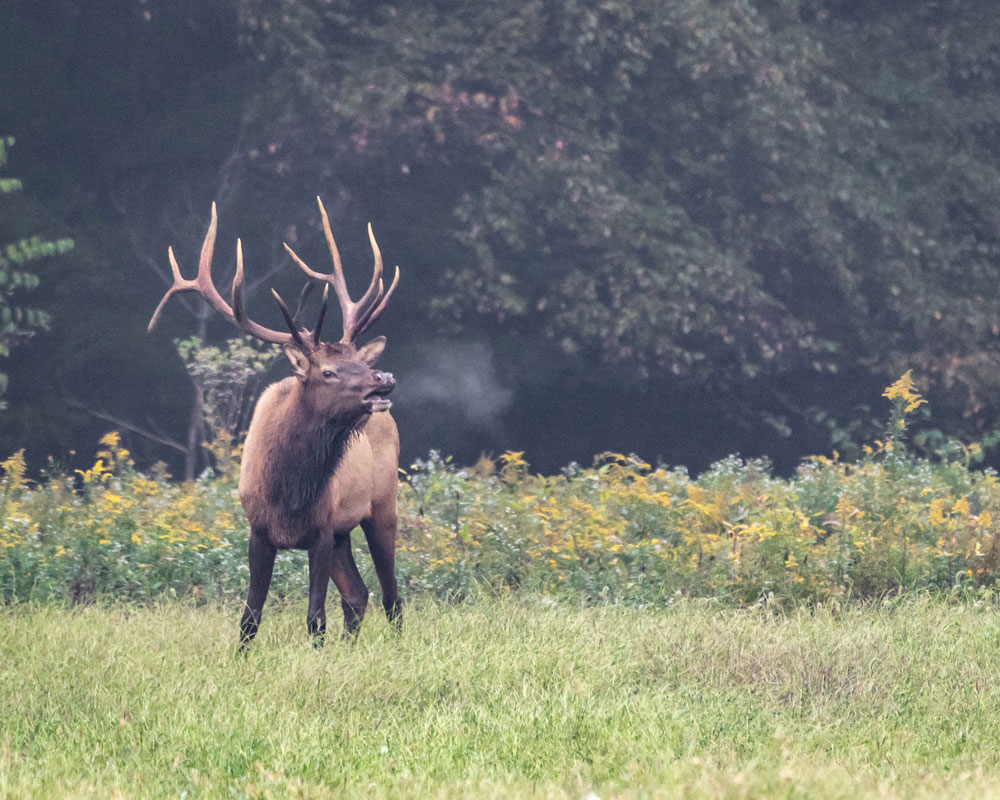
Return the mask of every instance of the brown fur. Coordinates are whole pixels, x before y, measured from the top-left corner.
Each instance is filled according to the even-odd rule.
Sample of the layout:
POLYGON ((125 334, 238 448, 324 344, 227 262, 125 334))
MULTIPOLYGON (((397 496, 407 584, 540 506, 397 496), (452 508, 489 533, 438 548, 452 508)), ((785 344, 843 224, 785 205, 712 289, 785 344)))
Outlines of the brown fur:
POLYGON ((350 532, 359 524, 363 529, 382 590, 383 605, 390 619, 399 624, 400 608, 394 569, 399 438, 386 396, 396 384, 391 375, 371 368, 385 346, 383 336, 356 350, 351 344, 320 344, 304 350, 290 343, 284 349, 295 374, 269 387, 257 403, 244 446, 239 494, 250 524, 250 586, 241 625, 241 640, 244 646, 253 638, 259 625, 277 549, 308 549, 310 580, 308 627, 321 641, 325 626, 325 599, 328 582, 332 579, 341 595, 346 633, 355 632, 365 612, 369 594, 351 554, 350 532))
POLYGON ((243 463, 239 485, 240 498, 253 530, 267 530, 270 542, 279 549, 300 547, 315 530, 329 530, 337 534, 347 533, 368 519, 395 519, 399 443, 396 425, 389 412, 381 412, 343 423, 340 430, 316 425, 305 412, 301 396, 302 388, 295 376, 269 386, 258 401, 244 446, 243 463), (273 496, 277 476, 317 466, 325 467, 327 474, 310 476, 321 480, 322 485, 313 502, 303 509, 297 504, 290 508, 282 498, 273 496), (291 452, 291 442, 299 440, 303 433, 317 430, 327 437, 339 457, 325 463, 301 463, 302 453, 291 452))

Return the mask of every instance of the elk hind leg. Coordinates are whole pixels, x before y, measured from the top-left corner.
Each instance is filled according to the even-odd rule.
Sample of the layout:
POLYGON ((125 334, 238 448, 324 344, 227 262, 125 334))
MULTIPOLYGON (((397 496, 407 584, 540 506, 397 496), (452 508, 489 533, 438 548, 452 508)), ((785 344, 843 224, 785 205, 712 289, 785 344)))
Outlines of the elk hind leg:
POLYGON ((330 576, 332 555, 334 547, 334 537, 330 534, 325 535, 321 534, 308 550, 309 570, 309 597, 307 617, 307 627, 315 646, 321 646, 325 643, 326 620, 326 599, 330 576))
POLYGON ((391 515, 376 516, 362 522, 362 526, 373 561, 374 567, 381 587, 383 607, 389 620, 399 631, 402 623, 402 604, 398 594, 398 587, 395 571, 395 551, 397 531, 395 513, 391 515))
POLYGON ((353 558, 350 535, 344 534, 334 538, 329 573, 341 596, 341 601, 344 617, 344 636, 349 638, 356 634, 366 611, 369 593, 353 558))

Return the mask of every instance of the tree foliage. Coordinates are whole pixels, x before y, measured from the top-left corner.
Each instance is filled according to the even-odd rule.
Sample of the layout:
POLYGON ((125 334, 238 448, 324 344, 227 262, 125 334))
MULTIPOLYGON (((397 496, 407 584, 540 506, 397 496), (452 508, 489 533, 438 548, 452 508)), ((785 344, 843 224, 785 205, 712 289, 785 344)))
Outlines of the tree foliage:
MULTIPOLYGON (((736 396, 751 382, 812 373, 825 392, 831 374, 891 375, 915 365, 930 391, 948 394, 950 412, 990 425, 999 374, 997 266, 1000 225, 993 199, 1000 195, 997 21, 984 2, 892 4, 862 14, 855 3, 742 0, 734 3, 533 1, 461 8, 452 3, 376 4, 358 12, 350 3, 242 3, 244 28, 259 57, 276 63, 262 107, 276 123, 264 130, 276 141, 271 168, 297 174, 317 168, 299 142, 323 131, 325 175, 368 170, 425 178, 427 194, 453 175, 462 183, 447 193, 451 216, 447 232, 462 254, 443 267, 432 307, 445 330, 468 333, 486 320, 518 333, 546 336, 566 354, 711 383, 736 396)), ((800 410, 819 401, 808 387, 780 407, 800 410)))
POLYGON ((277 358, 278 346, 266 345, 249 337, 228 338, 221 347, 205 345, 195 336, 175 342, 179 354, 191 379, 201 394, 204 430, 203 445, 211 455, 218 474, 229 476, 238 472, 242 441, 249 425, 253 402, 261 391, 263 378, 277 358))
MULTIPOLYGON (((36 289, 39 284, 38 277, 31 270, 28 263, 47 256, 65 254, 74 247, 71 239, 63 238, 53 241, 35 235, 2 245, 0 249, 0 357, 8 359, 12 348, 39 330, 48 330, 51 320, 50 315, 42 310, 22 305, 20 294, 36 289)), ((15 178, 2 178, 0 182, 0 196, 22 190, 21 181, 15 178)), ((14 137, 0 137, 0 168, 7 165, 7 149, 14 145, 14 137)), ((4 398, 8 383, 8 375, 0 371, 0 411, 5 408, 4 398)))
MULTIPOLYGON (((151 100, 138 81, 105 58, 91 90, 107 108, 114 92, 132 97, 141 119, 108 143, 99 171, 154 253, 189 230, 193 254, 211 194, 231 221, 261 263, 281 264, 281 239, 323 252, 311 196, 322 193, 338 230, 359 231, 368 218, 403 267, 405 282, 385 323, 415 343, 433 336, 487 342, 515 398, 491 446, 532 448, 532 462, 545 469, 603 447, 632 448, 697 465, 736 449, 794 459, 804 450, 847 444, 865 429, 863 404, 908 368, 933 403, 935 425, 951 433, 978 434, 1000 423, 1000 294, 997 290, 1000 220, 993 203, 1000 194, 1000 20, 987 0, 923 0, 869 4, 853 0, 590 0, 498 0, 492 4, 234 0, 223 3, 145 3, 128 15, 107 1, 102 14, 119 14, 121 43, 144 41, 127 52, 154 80, 151 100), (555 432, 568 425, 575 431, 571 447, 555 432)), ((448 446, 445 422, 419 446, 448 446)))

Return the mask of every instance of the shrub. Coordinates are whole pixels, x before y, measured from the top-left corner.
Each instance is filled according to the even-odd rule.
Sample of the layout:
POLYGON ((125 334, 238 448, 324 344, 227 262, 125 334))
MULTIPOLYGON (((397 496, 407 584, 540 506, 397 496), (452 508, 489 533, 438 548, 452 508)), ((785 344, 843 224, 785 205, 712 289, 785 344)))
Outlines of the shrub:
MULTIPOLYGON (((481 593, 529 593, 598 602, 667 603, 679 596, 709 597, 736 604, 815 601, 878 597, 907 590, 994 590, 1000 577, 1000 485, 994 472, 969 469, 970 448, 955 451, 965 458, 922 458, 907 452, 904 441, 908 417, 922 402, 907 374, 885 392, 894 405, 887 436, 871 445, 856 463, 843 463, 837 454, 808 458, 790 479, 773 477, 767 462, 729 457, 695 479, 682 469, 655 468, 633 456, 605 452, 587 469, 572 464, 556 476, 531 475, 522 453, 506 453, 495 468, 458 468, 435 452, 416 462, 401 483, 398 570, 404 593, 459 600, 481 593)), ((71 475, 52 473, 34 486, 26 480, 20 453, 4 461, 0 497, 0 594, 6 602, 51 599, 85 601, 98 595, 146 601, 166 594, 235 599, 245 591, 247 528, 233 481, 223 476, 179 484, 139 474, 113 432, 103 439, 93 468, 71 475)), ((276 592, 306 595, 305 559, 300 555, 279 558, 273 586, 276 592)))

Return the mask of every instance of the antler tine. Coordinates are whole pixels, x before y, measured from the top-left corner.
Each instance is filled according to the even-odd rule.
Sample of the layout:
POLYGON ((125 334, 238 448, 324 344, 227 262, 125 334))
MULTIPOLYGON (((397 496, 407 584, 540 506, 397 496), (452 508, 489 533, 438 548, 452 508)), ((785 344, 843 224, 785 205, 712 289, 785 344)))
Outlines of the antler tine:
POLYGON ((393 281, 388 290, 384 295, 382 293, 383 287, 381 279, 379 282, 378 294, 376 298, 377 302, 357 325, 354 335, 359 335, 370 327, 378 318, 386 308, 388 301, 395 289, 399 281, 400 273, 399 268, 397 265, 393 281))
POLYGON ((373 253, 374 264, 372 281, 364 294, 354 306, 349 322, 345 320, 344 336, 341 341, 345 343, 353 342, 368 326, 373 320, 372 315, 382 296, 384 289, 382 278, 383 266, 380 250, 374 236, 370 222, 367 229, 373 253))
POLYGON ((223 305, 227 305, 218 293, 211 278, 211 264, 216 240, 218 219, 216 203, 213 201, 211 209, 211 221, 201 248, 196 282, 201 290, 206 290, 221 301, 223 305))
MULTIPOLYGON (((259 325, 246 317, 243 311, 242 293, 243 275, 243 260, 241 240, 237 238, 237 268, 233 286, 233 304, 235 320, 239 327, 247 333, 263 340, 281 344, 294 343, 302 350, 307 351, 313 349, 304 341, 295 324, 295 319, 290 313, 282 300, 272 288, 272 292, 278 301, 281 310, 289 329, 289 333, 271 330, 259 325)), ((300 307, 308 292, 304 289, 300 301, 300 307)))
POLYGON ((296 310, 293 315, 293 319, 297 322, 302 312, 305 308, 306 301, 312 290, 316 285, 313 281, 307 280, 300 292, 299 299, 296 310))
POLYGON ((283 243, 283 247, 296 263, 306 274, 312 280, 330 283, 333 276, 317 272, 311 269, 294 251, 287 243, 283 243))
POLYGON ((374 257, 373 276, 369 286, 365 293, 356 304, 359 310, 359 317, 365 317, 378 300, 382 292, 382 286, 383 264, 380 250, 374 236, 370 221, 367 228, 369 238, 374 257))
POLYGON ((185 280, 181 275, 173 252, 172 247, 168 247, 168 255, 173 276, 173 283, 161 299, 150 320, 147 327, 147 332, 151 332, 159 320, 166 305, 170 298, 176 293, 190 289, 195 289, 194 281, 185 280))
POLYGON ((234 318, 237 324, 242 327, 245 319, 242 292, 244 276, 243 271, 243 257, 241 239, 237 238, 236 264, 237 264, 232 286, 232 297, 233 301, 232 305, 234 318))
MULTIPOLYGON (((324 233, 333 263, 333 272, 326 274, 315 271, 302 260, 286 242, 283 246, 294 261, 311 280, 321 281, 332 287, 338 299, 343 319, 343 334, 339 342, 349 344, 375 320, 384 308, 389 295, 383 296, 384 288, 382 277, 384 269, 382 257, 370 223, 368 225, 368 233, 374 259, 373 275, 369 286, 357 302, 351 300, 347 288, 339 252, 332 231, 327 213, 321 199, 317 197, 324 233)), ((390 292, 395 288, 399 276, 398 267, 390 292)))
POLYGON ((329 290, 328 283, 324 288, 321 308, 312 336, 313 347, 318 347, 320 343, 321 330, 326 315, 329 290))
POLYGON ((277 291, 272 288, 271 292, 277 302, 288 327, 289 328, 291 340, 302 350, 308 352, 311 348, 308 347, 296 328, 294 320, 291 313, 277 291))
POLYGON ((232 310, 217 291, 211 281, 210 268, 217 232, 217 213, 216 204, 212 202, 210 225, 203 242, 199 263, 198 276, 194 279, 183 279, 172 248, 168 246, 168 256, 171 267, 173 282, 158 305, 146 329, 151 332, 159 319, 168 301, 174 294, 185 291, 198 291, 217 310, 232 321, 232 310), (210 291, 206 293, 203 289, 204 285, 203 274, 207 276, 207 281, 210 291))
MULTIPOLYGON (((192 290, 201 292, 202 286, 201 282, 203 267, 206 263, 210 273, 210 265, 217 233, 217 212, 216 205, 213 201, 211 209, 211 220, 202 247, 199 263, 198 277, 194 279, 184 279, 181 272, 172 248, 168 246, 168 257, 171 267, 173 282, 161 300, 154 312, 147 327, 148 332, 152 331, 158 321, 169 299, 176 293, 192 290)), ((231 310, 212 285, 212 291, 216 297, 206 296, 206 300, 216 307, 215 298, 219 300, 226 309, 216 308, 227 317, 231 315, 231 310)))
POLYGON ((255 323, 245 315, 242 301, 243 261, 241 241, 237 240, 237 267, 233 285, 233 307, 229 305, 216 289, 211 276, 211 264, 216 240, 218 220, 216 204, 212 202, 211 221, 203 243, 199 260, 198 273, 196 279, 183 279, 172 248, 167 249, 174 281, 156 308, 147 329, 152 330, 171 296, 182 291, 196 291, 213 308, 229 321, 237 325, 247 333, 268 342, 283 344, 295 341, 302 347, 301 340, 294 331, 290 334, 266 328, 255 323))
POLYGON ((368 228, 369 237, 372 248, 375 263, 373 281, 365 295, 359 302, 359 306, 364 305, 352 319, 351 329, 349 333, 345 330, 345 338, 341 341, 352 341, 374 323, 386 306, 389 297, 394 290, 399 280, 399 269, 397 265, 395 276, 388 293, 383 296, 384 288, 382 279, 383 267, 381 254, 373 233, 370 222, 368 228))
POLYGON ((334 272, 324 277, 333 287, 341 306, 345 310, 353 305, 348 293, 342 267, 341 258, 332 231, 327 213, 320 197, 316 197, 321 216, 324 233, 333 262, 334 272))

